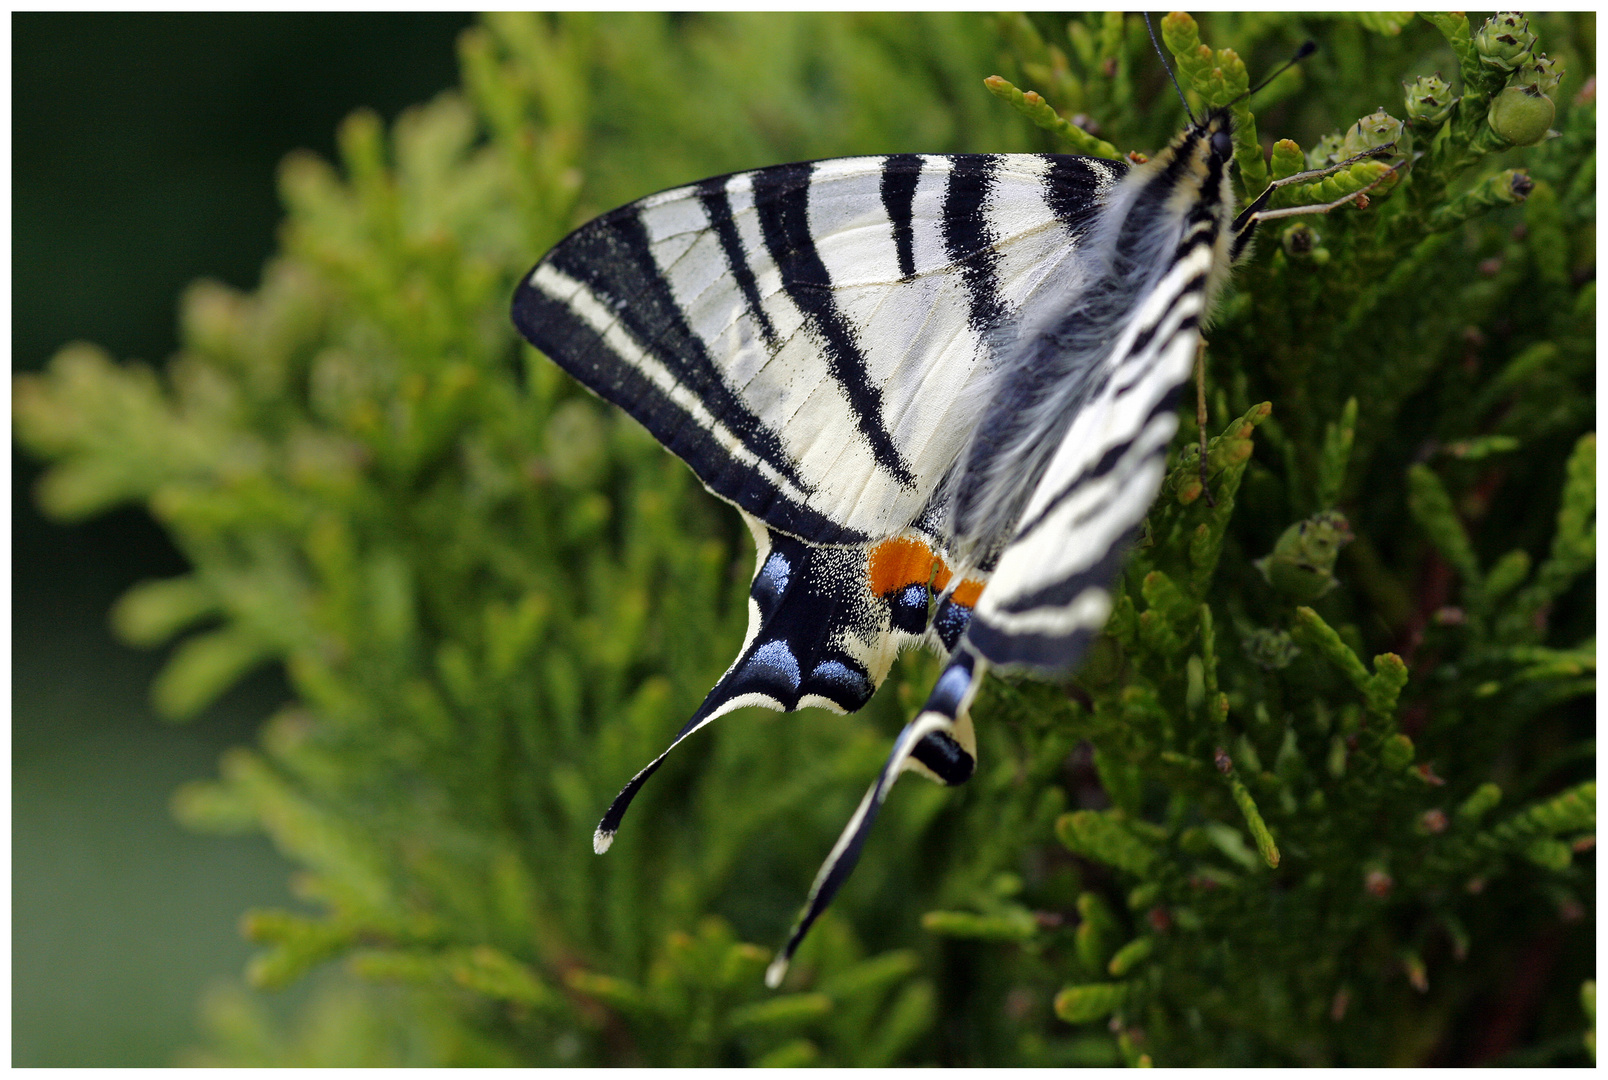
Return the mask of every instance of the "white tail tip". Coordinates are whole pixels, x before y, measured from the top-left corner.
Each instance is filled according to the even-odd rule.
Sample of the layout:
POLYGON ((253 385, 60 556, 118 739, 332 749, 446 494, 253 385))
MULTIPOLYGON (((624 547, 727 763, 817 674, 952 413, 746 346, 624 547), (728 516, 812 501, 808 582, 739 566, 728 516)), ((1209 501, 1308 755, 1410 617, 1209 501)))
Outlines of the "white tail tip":
POLYGON ((765 974, 765 983, 767 987, 774 990, 779 987, 789 968, 789 959, 783 955, 778 955, 768 967, 765 974))
POLYGON ((613 841, 615 833, 611 832, 605 832, 600 829, 594 833, 593 846, 595 854, 601 855, 608 851, 613 841))

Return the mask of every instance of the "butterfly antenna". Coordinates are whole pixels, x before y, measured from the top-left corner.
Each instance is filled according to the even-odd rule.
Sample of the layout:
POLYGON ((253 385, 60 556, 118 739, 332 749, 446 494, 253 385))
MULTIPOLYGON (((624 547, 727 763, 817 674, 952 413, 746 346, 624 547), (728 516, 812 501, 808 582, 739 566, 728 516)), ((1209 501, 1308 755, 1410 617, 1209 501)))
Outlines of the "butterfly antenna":
POLYGON ((1302 44, 1293 57, 1264 78, 1256 85, 1237 97, 1235 102, 1248 98, 1267 86, 1285 71, 1292 67, 1314 53, 1317 49, 1316 41, 1308 40, 1302 44))
POLYGON ((1154 47, 1178 94, 1191 123, 1196 121, 1188 104, 1187 99, 1157 38, 1147 12, 1142 14, 1143 18, 1154 47))

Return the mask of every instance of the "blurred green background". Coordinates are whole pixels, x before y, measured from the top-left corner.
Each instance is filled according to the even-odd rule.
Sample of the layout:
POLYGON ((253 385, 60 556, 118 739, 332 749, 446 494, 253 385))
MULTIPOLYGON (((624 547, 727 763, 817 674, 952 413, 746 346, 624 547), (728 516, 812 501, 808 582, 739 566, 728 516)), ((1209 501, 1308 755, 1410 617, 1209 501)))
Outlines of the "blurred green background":
MULTIPOLYGON (((45 523, 31 501, 39 466, 13 452, 13 1064, 19 1066, 166 1065, 194 1037, 197 1002, 207 983, 236 977, 250 949, 235 927, 242 909, 285 902, 288 867, 261 838, 225 839, 188 835, 168 815, 169 794, 182 780, 211 775, 223 747, 246 740, 286 692, 276 674, 259 676, 190 726, 165 726, 142 703, 161 656, 127 650, 107 630, 107 608, 130 583, 180 572, 180 557, 142 511, 124 510, 69 529, 45 523)), ((361 105, 390 117, 456 82, 455 38, 471 16, 13 14, 13 369, 38 370, 56 349, 75 338, 100 342, 117 355, 159 362, 175 348, 175 311, 180 288, 201 275, 254 288, 280 216, 274 173, 281 157, 300 146, 331 157, 337 122, 361 105)))
MULTIPOLYGON (((179 572, 179 558, 143 516, 126 512, 71 531, 43 525, 28 500, 35 467, 16 462, 15 640, 14 1061, 24 1065, 165 1064, 192 1038, 197 999, 208 982, 235 978, 247 951, 234 930, 240 910, 286 904, 288 868, 264 844, 184 835, 167 816, 168 795, 181 780, 210 775, 219 749, 246 740, 288 693, 276 677, 262 676, 239 688, 190 728, 164 728, 141 706, 158 658, 117 648, 105 628, 105 609, 129 583, 179 572)), ((457 80, 452 38, 469 18, 23 16, 15 20, 15 364, 27 371, 72 338, 94 340, 116 357, 161 361, 173 347, 174 300, 183 284, 203 274, 249 289, 273 243, 275 163, 295 146, 329 157, 336 123, 358 106, 372 106, 387 120, 457 80)), ((660 100, 627 117, 660 139, 632 149, 668 172, 666 161, 732 151, 719 124, 709 126, 709 145, 688 148, 660 100)), ((986 1024, 1003 1016, 1004 983, 988 988, 984 964, 962 972, 951 963, 944 979, 986 1024)), ((630 98, 638 70, 645 86, 677 68, 662 55, 617 48, 613 93, 630 98)), ((803 141, 824 111, 795 93, 799 110, 762 114, 760 140, 803 141)), ((957 1007, 939 1027, 946 1058, 965 1061, 971 1032, 957 1007)), ((1407 1009, 1380 1008, 1374 1014, 1432 1034, 1448 1022, 1432 1001, 1418 1024, 1407 1009)), ((1576 1024, 1578 999, 1572 988, 1549 1016, 1576 1024)), ((1515 947, 1539 948, 1525 927, 1502 926, 1515 947)), ((568 1032, 552 1053, 567 1060, 581 1051, 568 1032)), ((641 193, 639 177, 615 170, 631 186, 602 204, 641 193)), ((350 1018, 332 1026, 345 1038, 362 1026, 350 1018)), ((998 106, 974 87, 976 112, 998 106)), ((1578 1030, 1558 1035, 1578 1055, 1578 1030)), ((623 873, 619 859, 588 874, 623 873)), ((836 130, 835 153, 856 136, 836 130)), ((659 28, 640 24, 641 40, 651 42, 659 28)), ((928 64, 938 50, 907 49, 928 64)), ((756 933, 734 915, 737 930, 753 941, 756 933)), ((731 124, 734 146, 752 133, 731 124)), ((766 919, 783 922, 786 899, 766 919)), ((743 73, 742 59, 716 71, 743 73)), ((714 791, 739 789, 716 776, 714 791)), ((469 219, 486 228, 482 206, 469 219)))

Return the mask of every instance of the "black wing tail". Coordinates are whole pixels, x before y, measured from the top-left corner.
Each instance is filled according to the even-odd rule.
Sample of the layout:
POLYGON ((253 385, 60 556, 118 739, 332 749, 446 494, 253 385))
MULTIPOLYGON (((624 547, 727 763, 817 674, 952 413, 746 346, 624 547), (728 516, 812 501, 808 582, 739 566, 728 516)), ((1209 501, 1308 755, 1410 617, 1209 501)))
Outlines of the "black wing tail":
POLYGON ((951 786, 966 782, 975 769, 975 746, 967 710, 987 664, 964 646, 951 657, 922 710, 900 733, 886 762, 818 872, 802 912, 783 947, 766 971, 766 984, 773 989, 779 986, 801 941, 814 922, 829 905, 854 868, 877 815, 891 787, 903 770, 919 771, 951 786))

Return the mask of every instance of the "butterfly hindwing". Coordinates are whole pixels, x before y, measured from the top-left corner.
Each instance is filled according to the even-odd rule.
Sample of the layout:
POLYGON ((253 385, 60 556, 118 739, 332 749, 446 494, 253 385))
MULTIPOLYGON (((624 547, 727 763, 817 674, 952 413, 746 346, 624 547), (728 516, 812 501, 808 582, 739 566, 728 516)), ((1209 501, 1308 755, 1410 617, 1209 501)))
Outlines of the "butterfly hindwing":
POLYGON ((1178 426, 1174 398, 1187 380, 1199 341, 1205 302, 1204 277, 1211 264, 1211 245, 1202 243, 1180 258, 1138 308, 1106 362, 1098 390, 1072 420, 1043 477, 1037 484, 966 629, 968 641, 993 664, 1062 673, 1074 665, 1103 626, 1112 606, 1111 590, 1132 538, 1162 482, 1166 449, 1178 426))
POLYGON ((752 515, 744 515, 756 542, 756 566, 749 592, 749 625, 739 654, 668 748, 628 783, 603 817, 594 838, 594 848, 606 850, 635 794, 674 748, 700 728, 741 707, 756 706, 785 711, 817 706, 841 713, 858 711, 880 686, 900 649, 921 640, 926 633, 933 580, 947 580, 943 562, 919 532, 872 545, 815 545, 772 530, 752 515))

